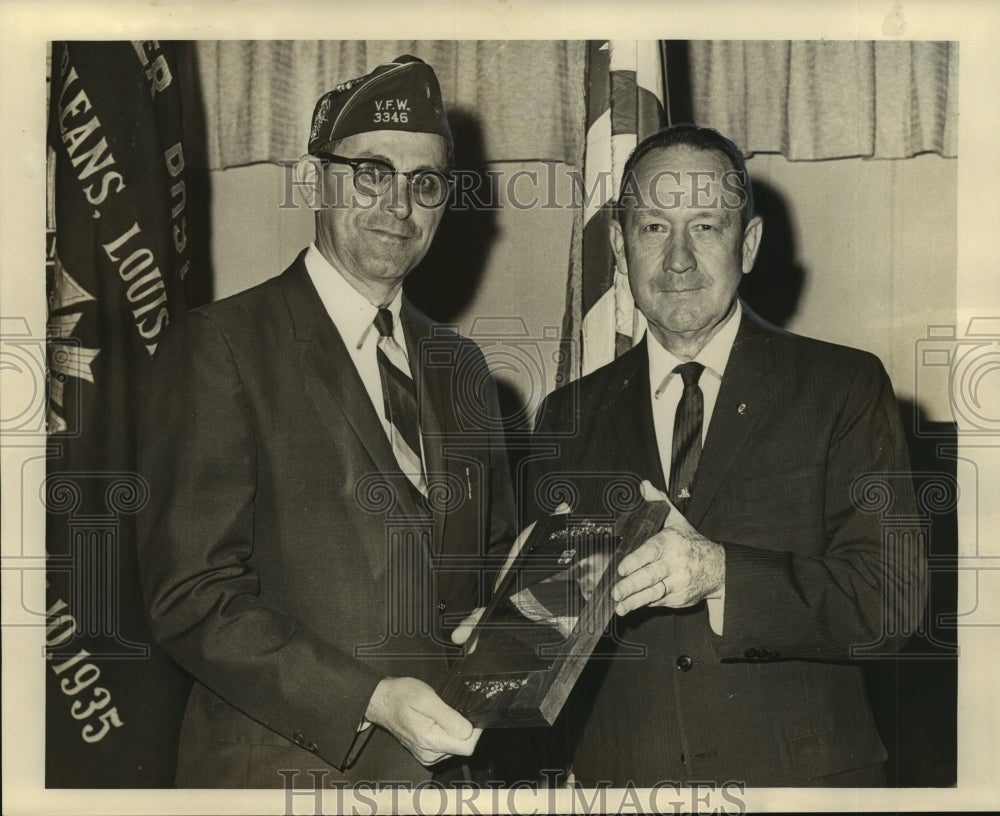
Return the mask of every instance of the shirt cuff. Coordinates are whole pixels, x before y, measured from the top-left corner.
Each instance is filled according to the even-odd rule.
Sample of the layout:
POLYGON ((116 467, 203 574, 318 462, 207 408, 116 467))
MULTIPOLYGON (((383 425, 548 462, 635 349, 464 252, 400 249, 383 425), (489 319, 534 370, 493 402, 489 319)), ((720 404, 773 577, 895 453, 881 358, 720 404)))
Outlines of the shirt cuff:
POLYGON ((349 749, 344 761, 344 768, 351 768, 357 761, 363 749, 374 731, 371 727, 372 723, 364 719, 362 719, 357 728, 356 734, 349 749))

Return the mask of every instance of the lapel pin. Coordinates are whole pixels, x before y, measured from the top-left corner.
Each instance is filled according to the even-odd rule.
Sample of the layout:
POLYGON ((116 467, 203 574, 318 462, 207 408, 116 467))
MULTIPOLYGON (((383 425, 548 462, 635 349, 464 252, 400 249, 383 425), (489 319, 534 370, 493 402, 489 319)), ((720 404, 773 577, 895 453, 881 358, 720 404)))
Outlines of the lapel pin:
POLYGON ((737 408, 738 414, 743 415, 747 412, 747 407, 746 403, 740 403, 737 408))

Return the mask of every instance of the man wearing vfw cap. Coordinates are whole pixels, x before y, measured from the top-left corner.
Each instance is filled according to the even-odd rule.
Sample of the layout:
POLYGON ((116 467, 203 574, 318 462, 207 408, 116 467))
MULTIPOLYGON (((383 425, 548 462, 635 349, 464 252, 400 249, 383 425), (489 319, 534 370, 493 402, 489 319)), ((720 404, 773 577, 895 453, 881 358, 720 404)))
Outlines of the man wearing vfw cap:
MULTIPOLYGON (((177 784, 183 787, 279 787, 287 783, 280 771, 298 771, 293 784, 312 788, 318 770, 324 786, 362 781, 410 782, 428 778, 449 755, 471 755, 480 734, 432 691, 446 672, 450 646, 443 621, 481 601, 476 572, 434 572, 436 556, 468 556, 471 563, 512 539, 511 497, 504 450, 496 439, 463 437, 454 402, 456 371, 481 372, 485 363, 474 343, 433 325, 402 296, 402 282, 427 251, 443 212, 452 139, 434 71, 414 57, 401 57, 320 97, 314 113, 308 153, 298 171, 334 204, 317 210, 315 240, 283 274, 245 292, 197 310, 161 349, 146 409, 139 467, 150 485, 150 502, 141 519, 140 560, 153 634, 196 679, 183 723, 177 784)), ((485 393, 478 427, 497 428, 496 394, 485 393)))

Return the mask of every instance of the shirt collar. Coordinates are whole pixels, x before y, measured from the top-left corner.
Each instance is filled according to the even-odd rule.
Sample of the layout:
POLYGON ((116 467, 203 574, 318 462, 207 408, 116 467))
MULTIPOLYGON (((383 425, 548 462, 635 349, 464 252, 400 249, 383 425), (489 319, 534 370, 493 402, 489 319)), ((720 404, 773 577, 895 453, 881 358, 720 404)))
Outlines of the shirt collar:
MULTIPOLYGON (((720 329, 693 359, 705 366, 705 370, 711 373, 720 380, 726 368, 741 320, 742 312, 740 301, 736 299, 735 309, 720 329)), ((683 361, 662 346, 647 328, 647 343, 649 362, 650 383, 657 397, 668 382, 668 378, 683 361)))
MULTIPOLYGON (((307 270, 325 308, 341 336, 349 347, 360 349, 371 336, 378 337, 373 322, 379 308, 370 302, 348 282, 341 272, 326 259, 313 242, 307 250, 304 260, 307 270)), ((393 334, 399 346, 405 349, 404 340, 400 319, 402 292, 401 288, 387 307, 393 315, 393 334)))

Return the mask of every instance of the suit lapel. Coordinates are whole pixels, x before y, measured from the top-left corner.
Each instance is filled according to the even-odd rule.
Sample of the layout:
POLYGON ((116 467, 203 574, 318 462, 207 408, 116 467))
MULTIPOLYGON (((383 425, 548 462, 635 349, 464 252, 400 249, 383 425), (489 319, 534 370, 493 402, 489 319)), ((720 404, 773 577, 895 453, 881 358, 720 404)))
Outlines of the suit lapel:
MULTIPOLYGON (((303 260, 304 253, 297 258, 282 279, 282 289, 293 321, 295 337, 306 365, 303 372, 306 388, 315 401, 320 414, 330 428, 332 439, 342 438, 345 424, 351 428, 359 443, 369 457, 372 472, 391 474, 400 470, 386 433, 343 341, 326 311, 310 279, 303 260)), ((404 485, 394 484, 400 512, 410 514, 417 512, 414 500, 404 485)), ((384 552, 379 552, 374 563, 377 574, 384 571, 384 552)))
MULTIPOLYGON (((422 344, 431 342, 433 326, 404 296, 401 314, 410 365, 416 389, 421 430, 424 442, 424 465, 426 473, 428 492, 432 497, 440 489, 442 495, 448 496, 448 487, 446 483, 448 463, 443 451, 445 427, 442 414, 451 397, 450 390, 451 379, 449 375, 452 367, 448 365, 426 365, 429 349, 422 344)), ((435 554, 440 553, 448 514, 441 509, 434 509, 435 502, 429 502, 434 520, 433 546, 435 554)))
POLYGON ((619 376, 613 387, 617 388, 606 407, 626 462, 643 478, 648 478, 658 489, 665 490, 665 480, 659 455, 653 420, 649 381, 647 342, 645 337, 637 346, 621 357, 618 364, 620 368, 619 376))
POLYGON ((774 379, 775 375, 773 356, 767 334, 754 317, 748 314, 744 305, 744 313, 723 378, 692 489, 692 497, 686 518, 696 527, 702 521, 723 481, 758 422, 773 410, 774 379))

